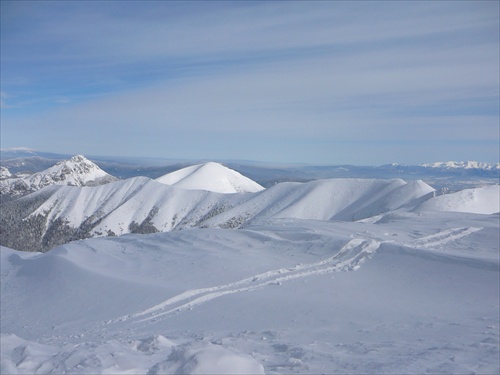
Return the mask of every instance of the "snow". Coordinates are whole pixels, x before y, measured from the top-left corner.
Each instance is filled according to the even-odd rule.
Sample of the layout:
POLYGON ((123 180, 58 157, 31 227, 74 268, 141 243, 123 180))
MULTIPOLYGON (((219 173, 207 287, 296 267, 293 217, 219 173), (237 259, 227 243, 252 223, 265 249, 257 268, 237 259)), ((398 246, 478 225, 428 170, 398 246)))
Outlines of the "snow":
POLYGON ((8 169, 8 168, 1 166, 0 167, 0 179, 4 179, 12 177, 12 175, 8 169))
POLYGON ((44 171, 34 174, 29 177, 29 185, 46 186, 53 183, 59 185, 83 186, 89 183, 100 179, 109 177, 109 175, 101 169, 94 163, 90 161, 81 155, 77 155, 68 160, 62 161, 44 171))
POLYGON ((255 182, 235 171, 215 162, 207 162, 209 163, 195 165, 167 174, 156 179, 159 182, 169 185, 174 185, 186 189, 198 189, 221 193, 231 193, 254 192, 264 190, 264 188, 255 182))
POLYGON ((29 175, 16 178, 3 179, 0 183, 0 191, 4 194, 22 195, 39 190, 46 186, 57 185, 82 186, 91 185, 96 185, 116 180, 116 178, 108 174, 95 164, 81 155, 76 155, 69 159, 60 162, 46 170, 29 175))
MULTIPOLYGON (((47 215, 47 230, 50 223, 60 219, 72 227, 77 228, 84 224, 92 226, 92 235, 97 236, 105 235, 110 231, 117 235, 129 233, 132 223, 140 224, 147 220, 159 231, 167 231, 201 226, 222 227, 236 227, 273 218, 293 218, 323 220, 359 220, 386 212, 399 209, 410 210, 431 194, 435 189, 420 181, 406 182, 399 179, 392 180, 370 179, 339 179, 321 180, 304 183, 282 183, 265 190, 254 193, 228 194, 216 193, 204 190, 191 190, 163 184, 145 177, 138 177, 94 187, 77 187, 63 186, 53 189, 51 196, 30 215, 47 215)), ((48 194, 47 189, 38 194, 48 194)))
POLYGON ((33 214, 45 213, 49 220, 63 219, 76 228, 84 222, 94 225, 92 235, 98 236, 110 229, 122 236, 93 238, 71 242, 44 253, 27 253, 0 246, 1 373, 18 374, 178 374, 429 373, 498 373, 500 369, 500 242, 499 185, 493 185, 436 196, 437 192, 424 182, 397 179, 335 179, 296 183, 284 183, 256 192, 230 194, 171 186, 142 176, 95 187, 53 186, 32 194, 49 196, 33 214), (150 220, 161 232, 147 235, 129 234, 130 224, 150 220))
POLYGON ((416 208, 416 210, 453 211, 456 212, 466 212, 482 214, 491 214, 500 212, 500 185, 491 185, 483 187, 471 189, 466 189, 453 193, 439 196, 425 202, 416 208))
POLYGON ((148 373, 154 375, 158 374, 173 373, 227 375, 265 374, 263 366, 248 355, 236 354, 227 349, 225 349, 218 345, 208 345, 210 346, 194 349, 186 350, 186 349, 175 351, 168 360, 159 363, 152 368, 148 373))
POLYGON ((272 218, 239 230, 210 228, 151 234, 91 239, 69 243, 46 253, 25 253, 1 247, 1 373, 100 373, 104 374, 227 373, 499 373, 499 215, 429 211, 416 212, 402 211, 381 213, 374 222, 354 222, 272 218))
POLYGON ((431 168, 457 169, 474 169, 495 170, 500 170, 500 163, 493 163, 472 161, 460 162, 450 161, 448 162, 438 162, 422 164, 421 166, 431 168))
POLYGON ((408 183, 399 179, 392 180, 372 179, 330 179, 328 180, 319 180, 306 183, 284 183, 278 184, 208 221, 206 225, 213 225, 223 226, 235 218, 241 221, 256 222, 273 218, 294 218, 320 220, 343 220, 352 221, 367 218, 385 212, 405 207, 412 207, 413 202, 415 206, 419 199, 435 191, 432 187, 420 181, 408 183))
MULTIPOLYGON (((215 207, 237 204, 243 200, 248 199, 248 195, 212 193, 208 191, 184 189, 163 184, 145 177, 137 177, 100 186, 84 188, 64 186, 54 189, 53 193, 32 215, 44 214, 48 216, 48 223, 59 218, 66 221, 72 227, 78 227, 86 220, 89 225, 94 224, 93 233, 106 233, 110 230, 118 235, 130 232, 130 223, 142 223, 153 212, 152 222, 159 231, 169 231, 180 225, 187 226, 193 226, 215 207)), ((39 193, 47 194, 47 190, 39 193)))

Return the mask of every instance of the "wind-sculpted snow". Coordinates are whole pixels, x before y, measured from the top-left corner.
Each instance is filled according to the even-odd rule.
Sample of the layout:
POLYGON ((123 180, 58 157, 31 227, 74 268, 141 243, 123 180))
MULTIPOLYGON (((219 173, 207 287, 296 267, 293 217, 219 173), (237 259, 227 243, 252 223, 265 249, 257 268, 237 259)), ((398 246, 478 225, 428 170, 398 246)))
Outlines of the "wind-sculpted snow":
POLYGON ((2 374, 62 374, 66 373, 79 374, 147 374, 151 375, 172 374, 256 375, 264 374, 264 367, 250 356, 225 349, 217 345, 178 345, 160 335, 151 336, 146 338, 124 343, 117 340, 111 340, 100 345, 85 343, 81 345, 67 345, 60 348, 49 345, 44 345, 22 339, 15 335, 1 335, 2 361, 0 369, 2 374), (158 362, 149 368, 144 365, 156 361, 158 362))
POLYGON ((210 162, 203 164, 195 165, 178 170, 157 178, 157 181, 168 185, 172 185, 186 189, 193 189, 206 190, 221 193, 234 193, 257 192, 265 189, 255 182, 237 172, 218 163, 210 162))
POLYGON ((499 216, 429 211, 414 212, 398 211, 379 215, 376 221, 352 222, 275 218, 264 220, 240 230, 213 228, 91 239, 69 243, 46 253, 30 253, 1 248, 1 373, 151 374, 184 373, 497 373, 499 368, 499 216))

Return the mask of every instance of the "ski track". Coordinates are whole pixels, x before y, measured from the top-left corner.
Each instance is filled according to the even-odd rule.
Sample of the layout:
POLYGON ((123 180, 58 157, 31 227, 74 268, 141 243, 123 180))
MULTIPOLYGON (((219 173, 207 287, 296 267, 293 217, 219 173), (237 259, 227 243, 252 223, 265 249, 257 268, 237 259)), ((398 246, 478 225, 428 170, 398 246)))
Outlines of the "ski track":
POLYGON ((413 246, 422 247, 427 248, 440 246, 447 243, 451 241, 457 240, 461 238, 469 235, 482 229, 477 227, 462 227, 458 228, 454 228, 447 230, 442 231, 435 234, 419 238, 413 242, 413 246))
MULTIPOLYGON (((160 317, 164 318, 188 310, 217 298, 228 295, 256 290, 271 285, 280 285, 284 282, 304 277, 342 271, 354 271, 358 269, 363 261, 371 256, 383 242, 394 242, 380 239, 354 238, 345 245, 333 256, 317 262, 272 270, 226 284, 211 287, 189 290, 172 297, 154 306, 134 314, 123 316, 107 323, 115 323, 133 320, 137 323, 146 322, 154 322, 160 317)), ((469 235, 483 229, 476 227, 460 227, 446 230, 427 236, 419 238, 410 243, 401 243, 402 246, 429 248, 437 247, 469 235)))
POLYGON ((309 276, 341 271, 352 271, 357 270, 362 262, 377 250, 381 242, 373 240, 353 239, 340 249, 336 255, 318 262, 306 264, 300 264, 296 266, 267 271, 238 281, 213 287, 196 289, 187 291, 168 299, 161 303, 138 313, 121 317, 112 322, 120 322, 132 319, 137 319, 137 323, 155 320, 160 317, 164 317, 184 311, 217 298, 227 295, 255 290, 272 285, 280 285, 284 282, 309 276))

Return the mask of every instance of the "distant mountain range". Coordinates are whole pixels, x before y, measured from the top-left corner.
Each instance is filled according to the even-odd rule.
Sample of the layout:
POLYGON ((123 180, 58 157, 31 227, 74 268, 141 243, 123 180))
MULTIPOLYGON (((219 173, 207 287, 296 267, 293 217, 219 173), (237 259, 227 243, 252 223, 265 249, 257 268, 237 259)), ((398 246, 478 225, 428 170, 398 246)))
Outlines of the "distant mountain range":
MULTIPOLYGON (((455 190, 475 186, 479 179, 494 183, 500 181, 500 171, 499 163, 461 162, 442 162, 419 165, 410 165, 390 164, 379 166, 363 166, 343 165, 321 166, 298 164, 287 164, 265 163, 246 161, 222 161, 224 166, 237 172, 254 181, 263 187, 268 188, 278 183, 285 182, 305 182, 319 179, 340 178, 400 178, 406 180, 423 180, 437 189, 445 188, 455 190)), ((143 176, 155 179, 185 168, 206 164, 207 160, 188 160, 105 157, 93 156, 91 160, 107 173, 120 179, 143 176)), ((28 174, 44 171, 60 161, 69 159, 71 155, 64 155, 21 149, 0 149, 0 165, 4 168, 0 175, 0 179, 7 179, 7 173, 14 175, 20 174, 24 177, 28 174)))
POLYGON ((396 210, 411 211, 417 210, 462 211, 478 213, 494 213, 499 211, 498 169, 493 165, 484 163, 437 163, 430 165, 409 167, 396 164, 378 167, 336 166, 332 167, 294 166, 268 168, 256 165, 240 165, 239 169, 270 180, 266 189, 254 180, 222 164, 211 162, 187 166, 168 166, 176 169, 153 179, 144 175, 121 180, 104 171, 95 163, 80 154, 38 172, 30 174, 11 171, 8 167, 20 162, 25 166, 31 161, 49 160, 37 155, 25 158, 4 159, 0 175, 0 190, 2 201, 0 213, 0 244, 16 249, 32 251, 45 251, 69 241, 91 237, 122 235, 128 233, 155 233, 197 227, 237 228, 278 218, 355 221, 373 218, 396 210), (479 176, 481 182, 486 177, 490 179, 484 188, 464 190, 443 196, 448 191, 434 188, 417 178, 424 171, 432 171, 437 176, 462 176, 473 171, 481 171, 468 176, 479 176), (366 178, 372 176, 411 176, 407 182, 400 178, 366 178), (331 175, 337 178, 322 178, 331 175), (351 178, 360 175, 364 178, 351 178))
POLYGON ((472 169, 493 170, 500 170, 500 163, 496 163, 480 162, 473 161, 459 162, 450 161, 448 162, 440 162, 421 164, 422 167, 430 168, 453 169, 472 169))
MULTIPOLYGON (((226 165, 238 165, 256 168, 279 169, 296 169, 321 168, 376 168, 389 169, 414 168, 463 169, 500 170, 500 162, 456 161, 426 163, 418 165, 404 165, 395 163, 378 166, 361 166, 343 165, 317 166, 302 164, 268 163, 260 162, 227 160, 221 162, 226 165)), ((36 168, 32 172, 36 172, 55 164, 54 160, 58 161, 71 158, 71 154, 60 154, 37 151, 32 149, 21 147, 16 148, 0 149, 0 164, 10 168, 18 169, 24 166, 27 171, 30 168, 36 168), (41 164, 47 165, 43 168, 41 164)), ((180 169, 181 164, 185 167, 197 164, 203 164, 207 161, 151 158, 139 157, 135 158, 129 157, 116 157, 92 156, 90 158, 100 165, 114 165, 119 164, 129 166, 148 166, 152 169, 160 167, 173 166, 177 166, 175 170, 180 169)))

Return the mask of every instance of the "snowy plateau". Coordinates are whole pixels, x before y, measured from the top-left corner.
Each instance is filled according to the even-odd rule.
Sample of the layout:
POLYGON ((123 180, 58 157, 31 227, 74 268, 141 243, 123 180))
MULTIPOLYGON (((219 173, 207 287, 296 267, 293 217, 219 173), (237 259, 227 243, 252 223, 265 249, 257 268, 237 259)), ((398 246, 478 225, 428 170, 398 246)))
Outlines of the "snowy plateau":
MULTIPOLYGON (((20 159, 1 165, 2 201, 0 207, 1 317, 0 374, 469 374, 498 374, 500 370, 500 189, 497 176, 485 183, 485 174, 475 175, 455 189, 439 189, 419 179, 383 178, 382 169, 370 170, 370 178, 332 178, 270 183, 265 186, 219 163, 201 163, 151 177, 139 176, 118 180, 81 155, 52 166, 27 174, 9 168, 20 159), (12 188, 26 184, 27 190, 12 188), (378 170, 381 178, 371 178, 378 170)), ((23 163, 45 165, 43 159, 27 159, 23 163)))

